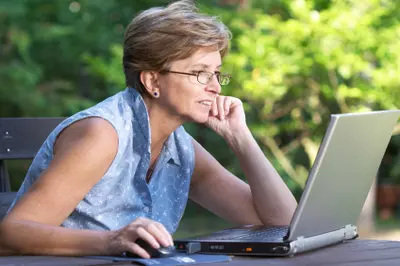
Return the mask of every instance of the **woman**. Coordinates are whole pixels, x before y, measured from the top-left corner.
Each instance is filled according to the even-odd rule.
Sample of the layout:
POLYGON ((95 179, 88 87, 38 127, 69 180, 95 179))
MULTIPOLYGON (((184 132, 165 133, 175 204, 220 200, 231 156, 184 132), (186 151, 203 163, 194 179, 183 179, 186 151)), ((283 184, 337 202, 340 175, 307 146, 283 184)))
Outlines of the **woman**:
POLYGON ((140 237, 155 248, 174 244, 171 235, 176 229, 182 216, 188 197, 223 218, 236 224, 288 225, 296 207, 295 199, 273 167, 265 157, 247 127, 241 101, 237 98, 220 95, 221 87, 229 82, 229 76, 220 73, 222 58, 227 52, 230 33, 221 22, 212 17, 197 13, 193 4, 188 1, 178 1, 164 8, 152 8, 141 13, 133 19, 125 32, 123 65, 128 88, 91 108, 78 113, 67 119, 52 132, 34 159, 16 199, 8 214, 0 225, 0 254, 91 255, 116 255, 129 251, 145 258, 150 255, 134 242, 140 237), (205 149, 184 131, 182 124, 189 121, 205 124, 223 137, 238 158, 249 183, 245 183, 222 167, 205 149))

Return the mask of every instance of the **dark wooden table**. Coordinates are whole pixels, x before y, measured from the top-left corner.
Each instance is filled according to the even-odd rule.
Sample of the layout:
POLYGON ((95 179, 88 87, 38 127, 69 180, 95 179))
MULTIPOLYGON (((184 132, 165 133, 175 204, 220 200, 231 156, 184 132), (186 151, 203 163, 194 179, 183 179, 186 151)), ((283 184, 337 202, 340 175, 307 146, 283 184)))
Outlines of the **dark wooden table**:
MULTIPOLYGON (((353 266, 376 265, 382 266, 393 265, 400 266, 400 242, 394 241, 364 240, 354 240, 346 243, 328 247, 311 252, 286 258, 235 257, 229 262, 209 264, 201 264, 204 265, 215 266, 262 265, 276 265, 289 266, 293 265, 300 266, 305 265, 309 266, 316 265, 343 265, 353 266)), ((101 266, 116 265, 135 265, 129 262, 113 262, 109 260, 81 258, 61 257, 29 256, 25 257, 0 257, 0 266, 22 265, 27 266, 37 266, 64 265, 68 266, 83 265, 97 265, 101 266)))

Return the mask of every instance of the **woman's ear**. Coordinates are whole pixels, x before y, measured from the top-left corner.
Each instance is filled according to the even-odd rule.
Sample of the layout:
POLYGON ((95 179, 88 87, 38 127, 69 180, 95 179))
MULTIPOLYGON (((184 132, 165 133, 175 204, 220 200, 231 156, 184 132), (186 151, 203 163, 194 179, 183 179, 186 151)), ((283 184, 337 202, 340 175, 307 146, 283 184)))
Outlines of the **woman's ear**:
POLYGON ((144 87, 147 92, 151 97, 158 98, 160 94, 157 77, 157 73, 153 71, 142 71, 140 74, 140 79, 144 87))

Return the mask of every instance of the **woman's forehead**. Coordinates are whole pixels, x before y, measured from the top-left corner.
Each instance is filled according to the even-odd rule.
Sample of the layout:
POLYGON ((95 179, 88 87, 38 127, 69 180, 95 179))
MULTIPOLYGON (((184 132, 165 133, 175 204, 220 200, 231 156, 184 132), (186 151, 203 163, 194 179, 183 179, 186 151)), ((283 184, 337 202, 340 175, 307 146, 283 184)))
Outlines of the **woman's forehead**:
POLYGON ((221 57, 220 52, 214 49, 208 48, 200 48, 200 49, 196 51, 193 55, 185 59, 179 60, 176 61, 172 63, 172 66, 177 66, 186 68, 191 67, 212 68, 217 68, 221 66, 221 57))

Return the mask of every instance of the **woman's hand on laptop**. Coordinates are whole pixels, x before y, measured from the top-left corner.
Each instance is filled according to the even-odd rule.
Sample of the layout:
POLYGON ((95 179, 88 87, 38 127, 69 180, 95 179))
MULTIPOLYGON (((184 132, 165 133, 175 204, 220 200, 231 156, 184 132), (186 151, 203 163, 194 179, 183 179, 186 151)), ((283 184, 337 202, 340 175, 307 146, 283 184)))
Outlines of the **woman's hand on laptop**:
POLYGON ((141 257, 146 258, 150 258, 150 255, 141 247, 135 243, 139 238, 149 243, 153 248, 157 249, 161 246, 167 247, 173 245, 173 240, 171 235, 161 223, 151 220, 146 218, 140 217, 130 224, 126 226, 119 230, 113 231, 108 246, 111 254, 121 254, 125 252, 130 252, 136 254, 141 257))

